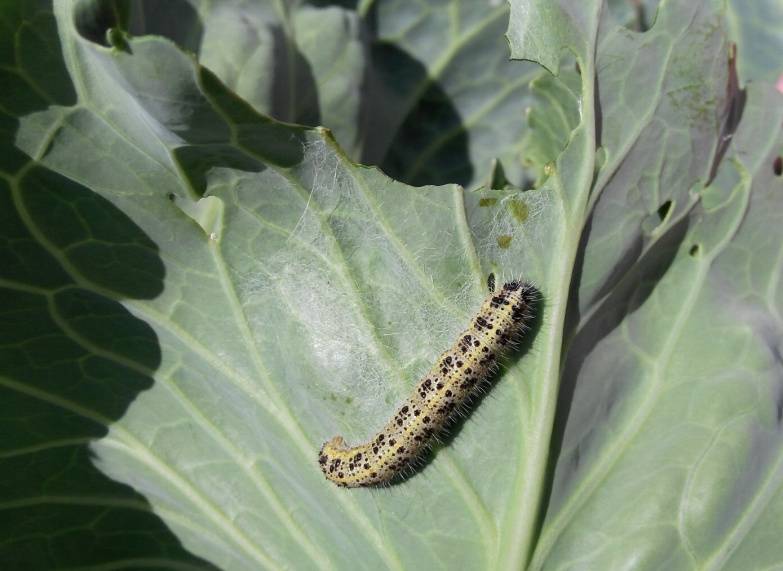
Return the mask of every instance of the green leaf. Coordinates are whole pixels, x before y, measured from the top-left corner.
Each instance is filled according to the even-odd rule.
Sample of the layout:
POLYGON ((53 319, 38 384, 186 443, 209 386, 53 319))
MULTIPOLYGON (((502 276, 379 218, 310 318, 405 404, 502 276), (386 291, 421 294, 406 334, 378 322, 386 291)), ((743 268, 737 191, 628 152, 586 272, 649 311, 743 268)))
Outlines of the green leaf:
MULTIPOLYGON (((361 38, 360 21, 356 13, 336 6, 320 8, 297 2, 286 3, 262 2, 238 8, 234 2, 203 2, 199 7, 202 42, 193 49, 199 53, 201 63, 215 73, 225 84, 257 110, 282 120, 312 125, 328 125, 348 152, 356 156, 360 151, 361 86, 366 58, 361 38)), ((145 24, 159 21, 158 13, 145 13, 145 24)), ((177 24, 166 28, 165 34, 176 40, 177 24)))
POLYGON ((5 3, 0 13, 2 65, 0 183, 0 413, 4 519, 0 559, 15 568, 330 569, 773 568, 781 564, 781 327, 780 157, 783 110, 778 93, 761 85, 739 93, 728 63, 727 20, 719 2, 665 2, 644 34, 627 29, 601 3, 512 1, 511 8, 454 2, 271 3, 65 1, 5 3), (339 489, 322 477, 315 454, 336 433, 357 444, 377 430, 436 358, 466 325, 482 299, 488 273, 534 281, 543 299, 525 346, 503 371, 491 393, 411 478, 388 489, 339 489), (488 183, 480 193, 456 185, 412 187, 352 161, 361 156, 407 182, 488 183), (535 60, 559 76, 505 58, 497 46, 507 22, 513 57, 535 60), (280 122, 269 117, 332 126, 341 147, 328 130, 280 122), (537 177, 533 190, 517 190, 525 175, 537 177))
MULTIPOLYGON (((347 154, 355 160, 381 166, 388 175, 411 184, 440 184, 456 182, 470 188, 484 184, 494 159, 501 160, 510 179, 522 186, 525 174, 520 154, 524 123, 518 120, 509 123, 508 117, 521 117, 528 103, 527 86, 538 70, 536 66, 510 63, 503 35, 509 13, 505 2, 490 2, 490 6, 453 0, 430 2, 363 2, 355 11, 325 2, 259 2, 238 7, 235 2, 197 2, 200 26, 190 25, 187 17, 164 33, 182 45, 181 37, 202 36, 199 44, 187 46, 199 54, 200 61, 255 109, 279 119, 329 127, 347 154)), ((159 13, 145 12, 145 23, 134 28, 141 32, 160 19, 159 13)), ((178 13, 192 12, 190 5, 176 1, 178 13)))
POLYGON ((727 17, 731 37, 740 47, 738 55, 738 72, 743 82, 763 80, 773 83, 783 75, 783 64, 779 55, 783 49, 783 35, 777 25, 783 17, 783 4, 774 0, 766 0, 747 3, 737 0, 729 0, 727 17))
MULTIPOLYGON (((780 532, 781 486, 781 363, 775 349, 780 308, 780 233, 772 219, 779 215, 780 180, 771 168, 782 142, 780 133, 768 130, 769 109, 776 109, 776 122, 783 118, 779 93, 754 89, 744 110, 743 122, 732 143, 733 154, 687 216, 678 216, 675 203, 632 264, 602 300, 587 305, 575 328, 566 359, 553 487, 531 568, 569 566, 576 560, 588 568, 615 568, 633 564, 639 568, 765 568, 779 565, 783 552, 768 536, 780 532)), ((618 234, 594 224, 590 233, 599 242, 602 233, 618 234)))

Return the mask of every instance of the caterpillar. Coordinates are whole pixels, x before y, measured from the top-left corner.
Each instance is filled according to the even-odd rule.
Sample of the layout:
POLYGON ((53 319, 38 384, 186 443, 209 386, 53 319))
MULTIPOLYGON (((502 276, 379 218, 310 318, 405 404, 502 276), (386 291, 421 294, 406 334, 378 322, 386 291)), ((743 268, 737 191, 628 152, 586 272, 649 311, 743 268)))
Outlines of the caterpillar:
POLYGON ((531 284, 515 281, 508 282, 496 291, 494 285, 494 275, 490 275, 488 282, 490 294, 484 301, 468 329, 461 334, 453 346, 439 357, 431 369, 418 384, 413 395, 404 402, 384 428, 367 443, 351 447, 347 446, 342 436, 336 436, 322 445, 318 457, 319 466, 327 479, 342 487, 376 486, 390 483, 426 451, 436 436, 446 427, 456 411, 460 412, 497 370, 499 358, 519 341, 533 317, 533 306, 537 298, 536 290, 531 284))

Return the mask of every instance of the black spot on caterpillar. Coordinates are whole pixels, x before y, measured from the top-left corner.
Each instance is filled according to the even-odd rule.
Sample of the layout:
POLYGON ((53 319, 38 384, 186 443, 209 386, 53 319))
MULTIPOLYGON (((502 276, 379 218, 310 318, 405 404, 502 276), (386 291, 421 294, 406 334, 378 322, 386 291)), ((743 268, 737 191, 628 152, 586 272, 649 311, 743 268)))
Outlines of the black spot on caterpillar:
POLYGON ((468 329, 461 334, 453 346, 439 357, 431 369, 417 385, 413 395, 405 401, 385 427, 367 443, 351 447, 347 446, 342 436, 336 436, 323 445, 319 453, 319 465, 326 478, 343 487, 375 486, 389 483, 422 454, 455 414, 480 391, 497 369, 500 357, 516 344, 528 327, 533 316, 533 307, 537 299, 537 290, 529 284, 515 281, 505 283, 499 290, 494 291, 494 274, 487 282, 491 290, 468 329))

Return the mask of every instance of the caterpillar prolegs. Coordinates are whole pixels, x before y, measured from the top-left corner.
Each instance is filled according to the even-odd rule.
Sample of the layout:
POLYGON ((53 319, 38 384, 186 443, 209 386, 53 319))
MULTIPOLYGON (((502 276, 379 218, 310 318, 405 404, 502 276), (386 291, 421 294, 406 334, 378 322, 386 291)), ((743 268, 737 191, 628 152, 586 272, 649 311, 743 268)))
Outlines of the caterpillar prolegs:
POLYGON ((418 384, 413 395, 405 401, 385 427, 366 444, 349 447, 341 436, 336 436, 324 444, 319 453, 319 465, 326 478, 343 487, 373 486, 388 483, 394 479, 426 450, 435 436, 446 426, 453 415, 470 400, 497 369, 499 358, 518 341, 529 326, 537 291, 530 284, 514 281, 506 283, 497 291, 494 287, 494 276, 489 277, 490 292, 467 330, 460 335, 453 346, 439 357, 431 369, 418 384))

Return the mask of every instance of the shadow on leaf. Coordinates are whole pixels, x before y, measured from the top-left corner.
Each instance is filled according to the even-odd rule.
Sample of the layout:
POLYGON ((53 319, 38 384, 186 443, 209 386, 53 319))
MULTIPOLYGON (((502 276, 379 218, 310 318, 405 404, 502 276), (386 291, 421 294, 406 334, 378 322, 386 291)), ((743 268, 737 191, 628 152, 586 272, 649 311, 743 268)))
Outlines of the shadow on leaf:
MULTIPOLYGON (((20 118, 53 105, 74 105, 76 96, 65 71, 50 2, 31 2, 1 16, 6 29, 27 31, 16 39, 15 48, 29 54, 24 58, 14 57, 13 50, 4 50, 8 69, 21 66, 4 87, 13 101, 24 102, 22 107, 3 105, 1 150, 3 178, 0 183, 0 394, 0 470, 5 474, 0 485, 0 501, 3 505, 1 560, 7 569, 38 569, 127 566, 208 569, 212 565, 188 553, 142 495, 104 475, 96 466, 89 444, 108 435, 110 425, 121 418, 138 394, 154 385, 153 376, 161 361, 161 350, 154 330, 127 310, 120 299, 152 299, 163 291, 164 267, 155 244, 122 212, 90 189, 40 166, 13 146, 20 118)), ((93 31, 101 28, 99 21, 81 22, 93 31)))

